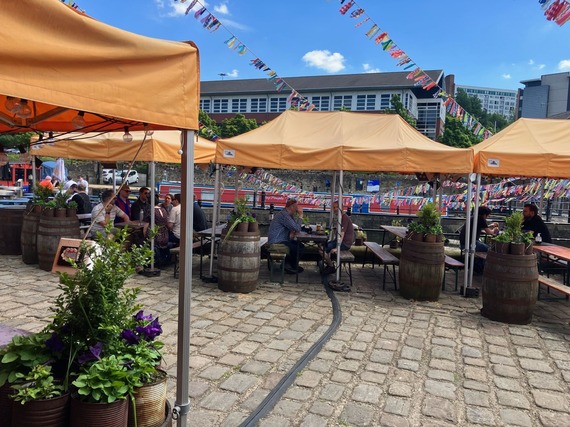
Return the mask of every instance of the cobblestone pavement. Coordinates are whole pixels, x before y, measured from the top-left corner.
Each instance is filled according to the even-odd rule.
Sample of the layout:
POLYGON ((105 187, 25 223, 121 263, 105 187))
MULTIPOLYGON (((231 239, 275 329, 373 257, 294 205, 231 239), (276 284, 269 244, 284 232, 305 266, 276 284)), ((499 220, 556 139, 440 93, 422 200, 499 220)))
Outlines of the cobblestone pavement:
MULTIPOLYGON (((570 382, 570 303, 564 299, 538 301, 532 325, 516 326, 489 321, 479 314, 481 298, 465 299, 453 291, 454 274, 447 274, 447 290, 436 303, 411 302, 401 298, 390 284, 382 292, 382 269, 355 266, 353 291, 349 293, 336 293, 342 310, 342 324, 323 349, 296 377, 293 384, 275 406, 260 422, 259 426, 508 426, 570 426, 569 386, 570 382)), ((219 291, 216 286, 194 279, 192 303, 190 391, 191 405, 188 426, 237 426, 251 413, 282 377, 325 331, 332 321, 331 302, 324 291, 315 265, 306 263, 298 285, 294 283, 294 276, 287 276, 284 284, 270 283, 267 268, 261 267, 260 288, 249 294, 232 294, 219 291)), ((0 256, 0 323, 37 332, 49 317, 49 304, 57 294, 57 276, 21 262, 20 257, 0 256)), ((165 363, 172 377, 169 397, 174 401, 177 327, 177 282, 170 267, 157 278, 136 277, 130 283, 142 287, 141 304, 159 315, 164 328, 165 363)))

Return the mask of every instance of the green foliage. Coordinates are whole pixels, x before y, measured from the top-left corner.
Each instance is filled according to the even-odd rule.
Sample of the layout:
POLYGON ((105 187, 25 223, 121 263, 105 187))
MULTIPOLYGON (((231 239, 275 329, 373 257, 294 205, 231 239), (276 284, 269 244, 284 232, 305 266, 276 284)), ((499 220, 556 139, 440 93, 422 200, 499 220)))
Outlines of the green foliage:
POLYGON ((64 192, 59 191, 55 196, 54 199, 55 204, 54 208, 66 208, 67 206, 67 199, 70 197, 64 192))
POLYGON ((43 364, 51 360, 53 356, 46 345, 49 335, 44 333, 38 333, 25 336, 16 336, 4 347, 0 351, 0 387, 6 383, 13 383, 19 378, 29 375, 34 366, 43 364))
POLYGON ((521 237, 522 242, 526 244, 524 245, 529 245, 534 242, 535 239, 534 234, 532 231, 528 231, 526 232, 522 232, 521 237))
POLYGON ((510 243, 511 239, 511 236, 507 233, 509 232, 504 232, 491 239, 493 240, 500 243, 510 243))
POLYGON ((446 145, 459 148, 467 148, 480 142, 481 140, 474 135, 467 127, 462 124, 460 120, 449 115, 447 115, 443 134, 438 139, 438 141, 446 145))
POLYGON ((221 136, 225 138, 236 136, 242 134, 259 127, 255 119, 248 119, 242 114, 237 113, 233 118, 223 119, 221 127, 221 136))
POLYGON ((37 185, 35 185, 34 190, 34 204, 36 201, 40 201, 47 202, 52 196, 53 198, 54 193, 53 191, 43 186, 37 185))
POLYGON ((62 395, 65 391, 63 385, 56 382, 51 372, 51 366, 41 365, 37 365, 32 368, 29 374, 25 375, 21 374, 22 373, 17 374, 18 380, 24 381, 22 383, 16 384, 12 387, 17 391, 13 399, 23 404, 34 400, 55 398, 62 395))
POLYGON ((428 228, 426 232, 427 234, 438 235, 443 235, 443 229, 441 225, 439 224, 435 225, 434 225, 428 228))
POLYGON ((230 215, 229 228, 224 239, 224 241, 228 239, 238 224, 245 222, 256 222, 256 219, 249 211, 246 198, 236 198, 234 201, 234 209, 230 215))
POLYGON ((418 218, 420 223, 424 226, 426 230, 432 227, 440 224, 441 216, 434 203, 426 203, 416 214, 418 218))
POLYGON ((407 228, 408 232, 412 233, 425 234, 427 230, 426 229, 423 224, 417 221, 414 221, 409 224, 407 228))
POLYGON ((204 111, 200 110, 199 113, 199 120, 205 127, 199 130, 199 135, 207 139, 212 139, 212 135, 211 132, 213 132, 217 135, 220 135, 220 130, 218 126, 214 120, 204 111))
POLYGON ((81 371, 77 378, 73 383, 81 400, 94 403, 111 403, 117 400, 126 399, 129 395, 133 393, 134 388, 141 385, 129 372, 127 368, 129 361, 127 357, 123 356, 110 355, 94 362, 81 371))
POLYGON ((522 225, 524 218, 522 212, 516 211, 509 216, 505 218, 505 228, 504 232, 511 238, 510 242, 518 243, 522 242, 522 225))
POLYGON ((8 134, 4 135, 0 135, 0 146, 6 148, 15 148, 21 145, 28 147, 30 143, 33 132, 26 132, 24 133, 8 134))
POLYGON ((67 204, 67 208, 73 209, 77 209, 78 205, 77 202, 73 201, 69 201, 67 204))
POLYGON ((410 124, 411 126, 416 127, 416 120, 404 106, 401 100, 399 95, 396 94, 391 96, 391 103, 394 108, 388 112, 394 112, 401 116, 404 120, 410 124))

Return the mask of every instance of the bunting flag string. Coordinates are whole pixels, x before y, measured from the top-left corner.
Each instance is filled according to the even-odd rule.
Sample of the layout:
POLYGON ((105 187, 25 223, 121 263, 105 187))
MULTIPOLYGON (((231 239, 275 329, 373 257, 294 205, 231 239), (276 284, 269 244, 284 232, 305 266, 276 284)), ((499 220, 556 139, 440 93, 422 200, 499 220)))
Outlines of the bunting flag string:
MULTIPOLYGON (((412 59, 387 33, 381 29, 380 25, 373 21, 371 17, 367 15, 364 9, 358 5, 356 1, 352 0, 345 4, 345 0, 339 0, 341 5, 339 12, 351 18, 359 18, 362 20, 354 26, 357 28, 369 21, 371 25, 365 33, 365 37, 372 40, 393 58, 397 61, 397 67, 405 66, 404 70, 411 70, 406 77, 410 80, 414 79, 414 86, 421 86, 424 90, 429 91, 435 88, 434 98, 442 98, 449 114, 459 119, 463 125, 477 136, 485 139, 493 134, 481 125, 474 117, 469 116, 469 120, 464 121, 462 112, 464 111, 451 96, 447 93, 425 72, 412 59), (476 121, 479 126, 476 132, 473 128, 476 121), (347 13, 352 8, 353 12, 347 13), (448 107, 451 102, 452 106, 448 107)), ((556 0, 555 3, 568 3, 568 0, 556 0)), ((561 11, 560 14, 556 14, 556 20, 562 13, 561 11)))
MULTIPOLYGON (((299 111, 312 111, 317 107, 311 103, 301 95, 281 77, 247 47, 247 45, 240 40, 215 16, 198 0, 192 0, 185 12, 187 16, 197 5, 198 7, 194 14, 194 18, 200 22, 203 27, 213 33, 222 27, 231 36, 224 42, 228 48, 236 51, 239 56, 243 56, 248 53, 255 57, 250 61, 250 65, 266 74, 268 79, 275 87, 276 92, 281 92, 287 90, 291 90, 291 94, 299 100, 295 105, 299 111)), ((354 0, 350 0, 345 6, 349 10, 354 4, 354 0)), ((180 0, 182 4, 188 0, 180 0)))
POLYGON ((561 26, 570 20, 570 2, 567 0, 539 0, 539 4, 544 11, 544 14, 547 20, 552 21, 561 26))

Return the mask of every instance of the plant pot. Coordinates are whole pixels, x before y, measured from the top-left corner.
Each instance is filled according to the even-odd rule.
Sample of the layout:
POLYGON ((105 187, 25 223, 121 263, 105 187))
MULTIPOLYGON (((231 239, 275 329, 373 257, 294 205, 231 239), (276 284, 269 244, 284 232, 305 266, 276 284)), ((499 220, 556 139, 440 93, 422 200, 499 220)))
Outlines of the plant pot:
POLYGON ((13 406, 15 402, 9 397, 14 393, 14 389, 12 388, 10 384, 6 383, 0 388, 0 419, 4 423, 1 425, 11 426, 12 410, 13 406))
POLYGON ((532 242, 525 246, 525 255, 532 255, 534 253, 533 248, 533 244, 532 242))
POLYGON ((430 243, 435 243, 437 240, 437 235, 428 233, 424 235, 424 241, 430 243))
POLYGON ((248 225, 248 232, 258 232, 259 230, 259 223, 256 221, 252 222, 249 222, 248 225))
POLYGON ((440 234, 436 235, 436 242, 444 242, 444 236, 443 234, 440 234))
POLYGON ((67 216, 66 208, 55 208, 54 213, 54 217, 61 218, 63 218, 67 216))
POLYGON ((424 235, 423 233, 411 232, 409 234, 409 239, 414 241, 418 241, 420 242, 424 241, 424 235))
POLYGON ((77 215, 77 208, 66 208, 66 216, 69 217, 76 217, 77 215))
POLYGON ((400 245, 400 243, 396 240, 392 240, 389 245, 391 249, 397 249, 400 245))
POLYGON ((129 408, 129 418, 128 423, 129 427, 156 427, 162 425, 165 419, 165 411, 167 387, 167 381, 168 377, 166 371, 160 371, 162 376, 152 383, 143 386, 135 390, 134 397, 134 406, 131 401, 129 408), (135 412, 136 414, 136 425, 135 422, 135 412))
POLYGON ((42 209, 41 215, 45 217, 54 217, 54 213, 55 209, 54 208, 46 207, 42 209))
POLYGON ((81 401, 72 395, 70 409, 70 427, 126 427, 128 424, 128 399, 118 400, 112 403, 90 403, 81 401))
POLYGON ((355 241, 355 246, 363 246, 363 244, 364 240, 361 238, 356 238, 355 241))
POLYGON ((249 228, 249 223, 247 222, 242 222, 238 224, 235 229, 236 232, 244 233, 248 232, 249 228))
POLYGON ((515 255, 524 255, 525 253, 525 244, 523 243, 512 243, 511 241, 510 246, 510 254, 515 255))
POLYGON ((37 205, 33 205, 32 210, 32 212, 39 214, 42 212, 42 205, 36 204, 37 205))
POLYGON ((495 252, 502 254, 508 254, 510 249, 510 243, 508 242, 494 242, 494 243, 493 247, 495 252))
POLYGON ((69 416, 69 405, 70 395, 67 393, 64 395, 50 399, 45 399, 35 400, 22 404, 19 402, 14 402, 12 409, 12 418, 11 427, 67 427, 69 416))

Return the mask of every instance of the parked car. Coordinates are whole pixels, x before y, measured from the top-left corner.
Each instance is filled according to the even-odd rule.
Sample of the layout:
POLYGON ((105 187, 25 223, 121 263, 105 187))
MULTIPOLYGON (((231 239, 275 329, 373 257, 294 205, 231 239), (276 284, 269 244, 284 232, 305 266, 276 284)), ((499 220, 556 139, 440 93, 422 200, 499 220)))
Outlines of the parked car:
MULTIPOLYGON (((113 175, 113 169, 103 169, 102 172, 102 177, 103 183, 107 184, 111 184, 112 183, 113 175)), ((120 170, 115 170, 115 175, 116 177, 121 175, 122 171, 120 170)))
POLYGON ((136 170, 132 170, 129 172, 128 170, 124 170, 120 173, 116 174, 115 179, 116 184, 120 184, 125 180, 125 176, 128 174, 126 181, 127 184, 131 185, 139 182, 139 176, 137 171, 136 170))

